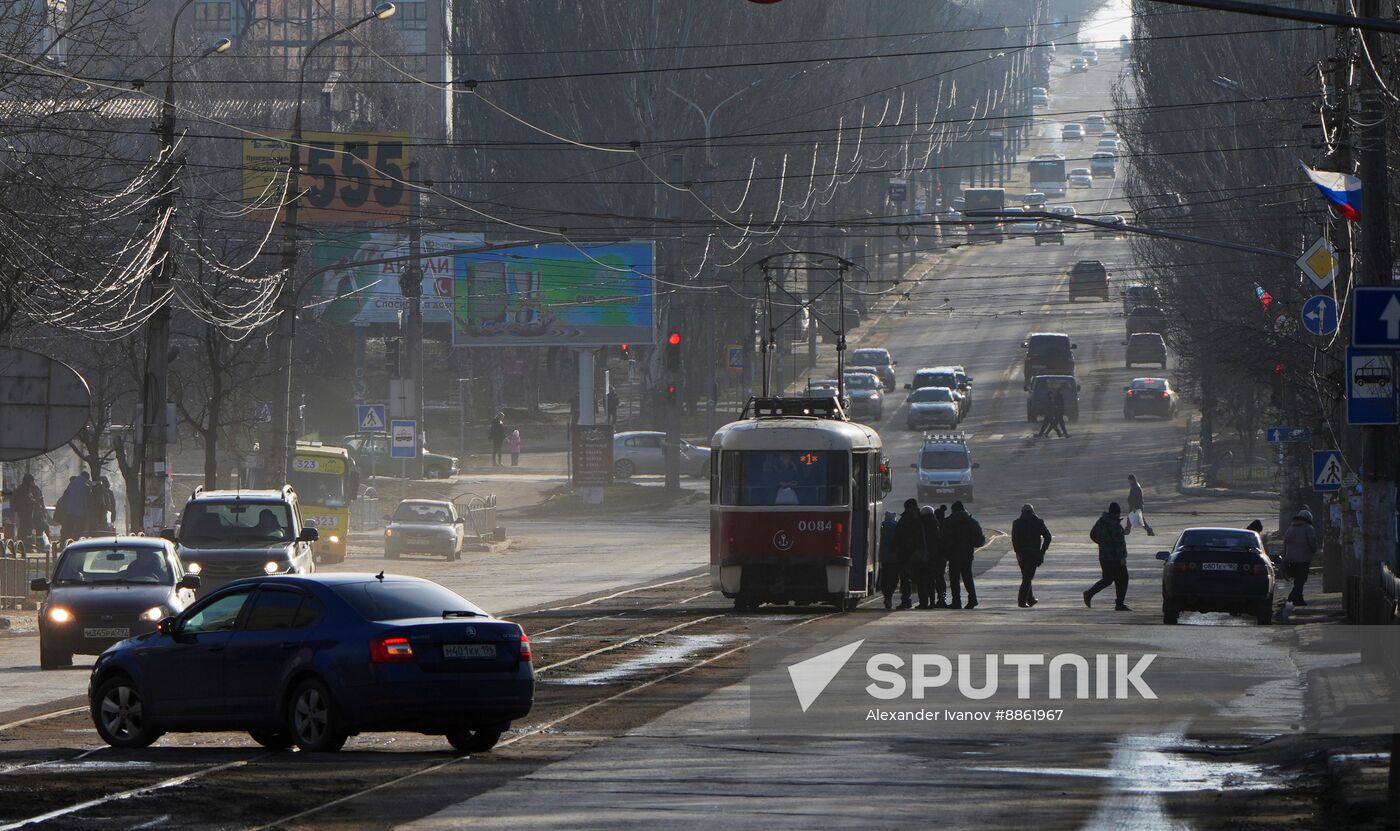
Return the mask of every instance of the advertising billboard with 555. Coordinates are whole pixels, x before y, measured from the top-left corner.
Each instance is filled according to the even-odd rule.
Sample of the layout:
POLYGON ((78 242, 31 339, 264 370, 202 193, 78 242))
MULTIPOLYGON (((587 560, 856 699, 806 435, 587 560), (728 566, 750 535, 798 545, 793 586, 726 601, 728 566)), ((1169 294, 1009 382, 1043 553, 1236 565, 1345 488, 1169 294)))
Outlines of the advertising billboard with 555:
POLYGON ((554 346, 599 347, 623 343, 654 344, 654 243, 646 240, 601 244, 542 244, 457 256, 453 290, 452 339, 456 346, 554 346))
MULTIPOLYGON (((402 219, 407 214, 409 190, 405 184, 409 161, 407 133, 374 133, 352 134, 304 131, 300 153, 301 185, 305 192, 298 206, 300 222, 355 222, 402 219)), ((265 137, 248 137, 243 140, 243 189, 245 202, 271 208, 278 205, 289 160, 289 133, 272 133, 265 137)))

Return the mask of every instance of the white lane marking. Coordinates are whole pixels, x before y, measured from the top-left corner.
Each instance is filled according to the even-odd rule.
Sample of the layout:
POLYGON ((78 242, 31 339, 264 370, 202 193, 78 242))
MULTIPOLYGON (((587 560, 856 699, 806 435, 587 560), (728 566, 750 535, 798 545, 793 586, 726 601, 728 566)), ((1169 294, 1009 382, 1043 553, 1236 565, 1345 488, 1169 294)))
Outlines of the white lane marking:
POLYGON ((994 434, 987 437, 987 441, 997 441, 1002 440, 1005 436, 1005 434, 997 433, 999 434, 994 434))
POLYGON ((88 706, 79 706, 34 716, 0 725, 0 732, 9 730, 13 728, 36 722, 71 714, 82 712, 88 710, 88 706))
MULTIPOLYGON (((838 613, 829 613, 805 620, 768 635, 762 636, 693 664, 688 665, 673 672, 583 706, 549 721, 533 726, 498 743, 496 747, 508 746, 549 730, 584 713, 632 694, 689 673, 749 648, 756 644, 814 622, 834 616, 838 613)), ((395 786, 410 779, 440 770, 464 760, 470 760, 472 756, 460 756, 378 784, 260 826, 256 826, 248 831, 269 831, 283 828, 289 823, 369 794, 395 786)))
POLYGON ((149 793, 184 784, 211 774, 234 768, 241 767, 272 755, 268 753, 248 760, 239 760, 205 768, 145 786, 115 793, 44 813, 39 815, 0 826, 0 831, 9 831, 44 822, 112 802, 129 799, 149 793))

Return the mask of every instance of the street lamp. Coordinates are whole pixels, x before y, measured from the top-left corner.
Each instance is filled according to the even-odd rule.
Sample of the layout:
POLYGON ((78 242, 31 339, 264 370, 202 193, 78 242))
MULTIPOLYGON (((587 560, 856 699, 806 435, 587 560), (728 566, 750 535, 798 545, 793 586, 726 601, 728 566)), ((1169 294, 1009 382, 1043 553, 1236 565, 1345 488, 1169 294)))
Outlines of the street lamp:
POLYGON ((297 261, 297 221, 300 192, 299 175, 305 76, 310 57, 322 45, 368 22, 389 19, 397 12, 397 6, 390 1, 375 5, 371 13, 320 38, 302 53, 297 84, 297 97, 289 146, 289 176, 283 226, 282 268, 284 275, 277 301, 278 314, 273 346, 273 362, 277 380, 271 404, 273 439, 269 446, 268 470, 271 481, 279 485, 286 482, 288 463, 293 449, 289 419, 292 381, 291 360, 291 345, 295 330, 296 294, 294 278, 297 261))
MULTIPOLYGON (((147 331, 145 376, 143 382, 141 441, 142 455, 138 488, 141 501, 141 527, 148 532, 157 532, 165 526, 169 475, 167 455, 169 364, 169 343, 171 320, 169 301, 174 265, 171 250, 172 223, 178 166, 175 160, 175 41, 180 16, 195 0, 185 0, 172 16, 169 31, 165 88, 158 128, 160 174, 154 180, 158 189, 157 214, 164 221, 156 243, 155 260, 158 265, 151 284, 151 302, 158 304, 147 331)), ((228 51, 234 43, 228 38, 222 38, 204 50, 193 62, 228 51)))

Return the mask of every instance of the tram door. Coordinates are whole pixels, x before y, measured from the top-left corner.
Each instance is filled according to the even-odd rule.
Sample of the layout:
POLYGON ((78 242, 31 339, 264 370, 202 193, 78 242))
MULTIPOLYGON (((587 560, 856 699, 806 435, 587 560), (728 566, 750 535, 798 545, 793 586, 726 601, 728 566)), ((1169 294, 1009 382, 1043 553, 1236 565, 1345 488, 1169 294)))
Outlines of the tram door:
POLYGON ((851 567, 848 583, 849 590, 867 592, 869 550, 871 497, 870 492, 872 470, 871 465, 872 455, 864 452, 852 453, 852 505, 850 547, 851 567))

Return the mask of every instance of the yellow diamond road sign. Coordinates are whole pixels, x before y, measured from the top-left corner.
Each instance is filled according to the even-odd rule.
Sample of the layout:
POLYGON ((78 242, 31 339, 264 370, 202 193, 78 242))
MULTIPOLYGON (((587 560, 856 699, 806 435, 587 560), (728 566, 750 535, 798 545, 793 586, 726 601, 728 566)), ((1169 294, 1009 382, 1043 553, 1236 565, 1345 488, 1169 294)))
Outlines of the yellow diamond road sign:
POLYGON ((1319 238, 1296 262, 1298 266, 1311 281, 1320 289, 1326 289, 1336 277, 1339 265, 1334 248, 1326 238, 1319 238))

